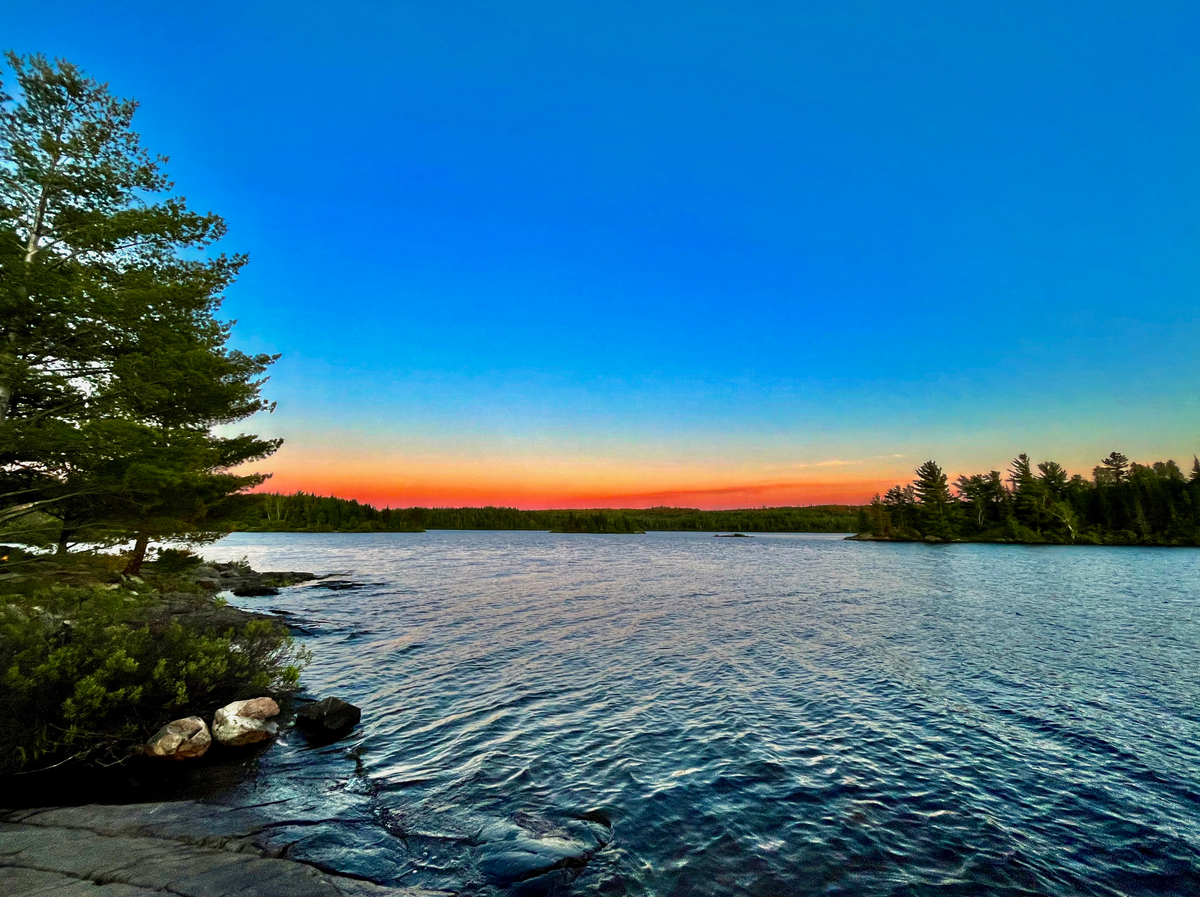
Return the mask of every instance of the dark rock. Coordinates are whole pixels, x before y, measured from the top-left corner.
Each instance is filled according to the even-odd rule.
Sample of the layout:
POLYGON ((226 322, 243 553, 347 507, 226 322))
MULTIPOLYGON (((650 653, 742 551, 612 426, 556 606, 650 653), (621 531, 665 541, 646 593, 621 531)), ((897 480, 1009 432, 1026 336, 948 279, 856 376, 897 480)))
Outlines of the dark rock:
POLYGON ((147 621, 153 634, 161 634, 175 621, 182 625, 200 630, 212 629, 221 630, 242 625, 253 620, 276 620, 270 616, 249 612, 227 605, 218 605, 208 596, 195 593, 172 592, 164 594, 156 605, 151 609, 147 621))
POLYGON ((334 591, 353 590, 363 588, 363 584, 345 580, 328 580, 319 583, 316 587, 334 591))
POLYGON ((303 707, 297 715, 296 726, 315 737, 335 739, 347 733, 361 721, 361 709, 336 697, 331 696, 303 707))
POLYGON ((272 586, 258 585, 242 585, 231 590, 233 595, 240 597, 263 597, 274 596, 280 594, 279 589, 272 586))
POLYGON ((257 574, 265 586, 284 587, 314 580, 318 578, 314 574, 307 572, 277 572, 257 574))
POLYGON ((212 563, 199 565, 189 573, 191 579, 202 588, 211 591, 229 590, 239 597, 260 597, 278 594, 279 588, 317 579, 312 573, 287 571, 259 573, 244 564, 234 563, 212 563))

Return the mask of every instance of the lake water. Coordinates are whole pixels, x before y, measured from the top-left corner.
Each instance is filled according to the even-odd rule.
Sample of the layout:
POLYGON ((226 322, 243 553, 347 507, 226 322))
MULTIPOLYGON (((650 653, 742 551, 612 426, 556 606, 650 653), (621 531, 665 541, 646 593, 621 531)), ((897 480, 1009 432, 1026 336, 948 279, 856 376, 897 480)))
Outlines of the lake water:
POLYGON ((315 813, 347 822, 344 832, 296 833, 294 853, 387 882, 498 896, 556 886, 570 893, 661 895, 1139 894, 1200 893, 1200 550, 853 543, 827 536, 769 535, 727 540, 699 534, 600 536, 515 532, 432 532, 381 535, 235 534, 204 552, 220 560, 247 558, 256 569, 334 571, 365 585, 349 592, 303 586, 239 605, 288 611, 313 636, 305 686, 314 695, 337 694, 363 707, 364 725, 343 743, 314 749, 292 733, 263 756, 257 785, 266 801, 278 794, 312 793, 315 813), (525 882, 496 844, 585 842, 591 831, 594 856, 525 882))

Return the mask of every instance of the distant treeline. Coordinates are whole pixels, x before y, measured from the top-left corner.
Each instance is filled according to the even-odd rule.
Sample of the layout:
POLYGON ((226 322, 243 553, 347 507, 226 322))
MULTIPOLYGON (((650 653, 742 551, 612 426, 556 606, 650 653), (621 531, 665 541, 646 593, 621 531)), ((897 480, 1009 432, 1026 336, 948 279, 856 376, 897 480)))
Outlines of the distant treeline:
POLYGON ((237 531, 358 532, 414 532, 431 529, 481 530, 541 530, 598 533, 635 533, 653 530, 716 532, 737 530, 753 532, 859 532, 867 527, 867 519, 862 507, 838 505, 709 511, 688 508, 614 509, 565 509, 528 511, 504 507, 430 508, 379 509, 357 501, 298 492, 290 495, 263 493, 247 496, 231 526, 237 531))
POLYGON ((918 467, 914 483, 893 488, 881 497, 877 495, 866 512, 870 537, 902 541, 1001 541, 1033 543, 1127 544, 1200 546, 1200 459, 1195 458, 1189 475, 1174 460, 1142 465, 1115 451, 1094 468, 1090 479, 1070 474, 1055 461, 1033 464, 1026 454, 1017 455, 1006 474, 996 471, 956 478, 952 490, 942 469, 931 459, 918 467))

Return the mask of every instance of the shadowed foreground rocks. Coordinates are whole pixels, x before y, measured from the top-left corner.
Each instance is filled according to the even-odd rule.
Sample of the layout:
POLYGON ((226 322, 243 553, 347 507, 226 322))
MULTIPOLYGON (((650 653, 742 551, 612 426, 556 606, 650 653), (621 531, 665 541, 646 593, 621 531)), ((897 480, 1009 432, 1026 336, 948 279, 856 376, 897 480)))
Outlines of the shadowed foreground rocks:
POLYGON ((389 887, 343 875, 285 857, 286 848, 263 848, 260 836, 266 826, 252 806, 240 811, 189 801, 121 806, 90 806, 19 811, 0 815, 0 892, 7 897, 54 895, 64 897, 136 897, 167 893, 181 897, 222 897, 234 894, 248 897, 436 897, 446 892, 389 887))

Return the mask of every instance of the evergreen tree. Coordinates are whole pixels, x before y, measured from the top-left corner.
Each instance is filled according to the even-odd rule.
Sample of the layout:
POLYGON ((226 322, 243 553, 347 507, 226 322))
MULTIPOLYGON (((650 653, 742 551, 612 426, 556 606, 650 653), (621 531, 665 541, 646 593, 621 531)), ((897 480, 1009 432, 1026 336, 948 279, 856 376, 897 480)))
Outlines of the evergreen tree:
POLYGON ((261 397, 262 374, 274 358, 228 350, 229 325, 215 318, 221 295, 245 261, 245 257, 194 258, 226 232, 219 216, 191 212, 162 170, 166 157, 150 157, 131 126, 136 103, 118 98, 70 63, 8 54, 20 94, 0 104, 0 520, 39 510, 61 516, 65 543, 73 531, 138 537, 139 549, 149 537, 197 531, 224 496, 263 480, 261 475, 233 476, 228 468, 269 455, 279 443, 246 436, 219 439, 210 430, 270 407, 261 397))
POLYGON ((914 484, 914 488, 920 502, 923 506, 931 508, 947 506, 951 498, 947 482, 947 478, 938 464, 932 460, 927 460, 916 470, 917 478, 914 484))
POLYGON ((916 511, 917 497, 913 486, 909 484, 904 486, 896 486, 888 490, 883 499, 883 503, 888 510, 892 521, 898 529, 903 530, 916 526, 916 511))
POLYGON ((1008 493, 1003 484, 1003 480, 999 471, 993 470, 986 474, 962 475, 955 481, 955 488, 961 500, 968 502, 973 510, 974 526, 981 531, 988 526, 1000 524, 1006 515, 1006 508, 1008 493))
POLYGON ((950 510, 951 498, 946 476, 940 467, 932 460, 928 460, 916 469, 917 479, 912 486, 920 504, 923 527, 925 534, 941 538, 949 538, 951 534, 950 510))
POLYGON ((1118 483, 1124 482, 1128 477, 1129 473, 1129 458, 1119 452, 1114 451, 1102 461, 1102 466, 1111 472, 1111 482, 1118 483))
POLYGON ((1037 467, 1040 473, 1038 477, 1046 495, 1057 498, 1065 493, 1068 480, 1068 473, 1061 465, 1053 461, 1039 463, 1037 467))
POLYGON ((869 505, 869 530, 873 535, 886 537, 891 535, 891 518, 880 496, 877 492, 869 505))
POLYGON ((1157 476, 1161 478, 1177 482, 1184 482, 1185 479, 1182 471, 1174 460, 1169 460, 1165 462, 1154 462, 1152 468, 1157 476))
POLYGON ((1040 531, 1044 515, 1043 511, 1045 490, 1042 484, 1032 472, 1030 459, 1027 454, 1022 453, 1013 459, 1010 471, 1010 480, 1013 492, 1013 506, 1016 517, 1020 522, 1036 531, 1040 531))

